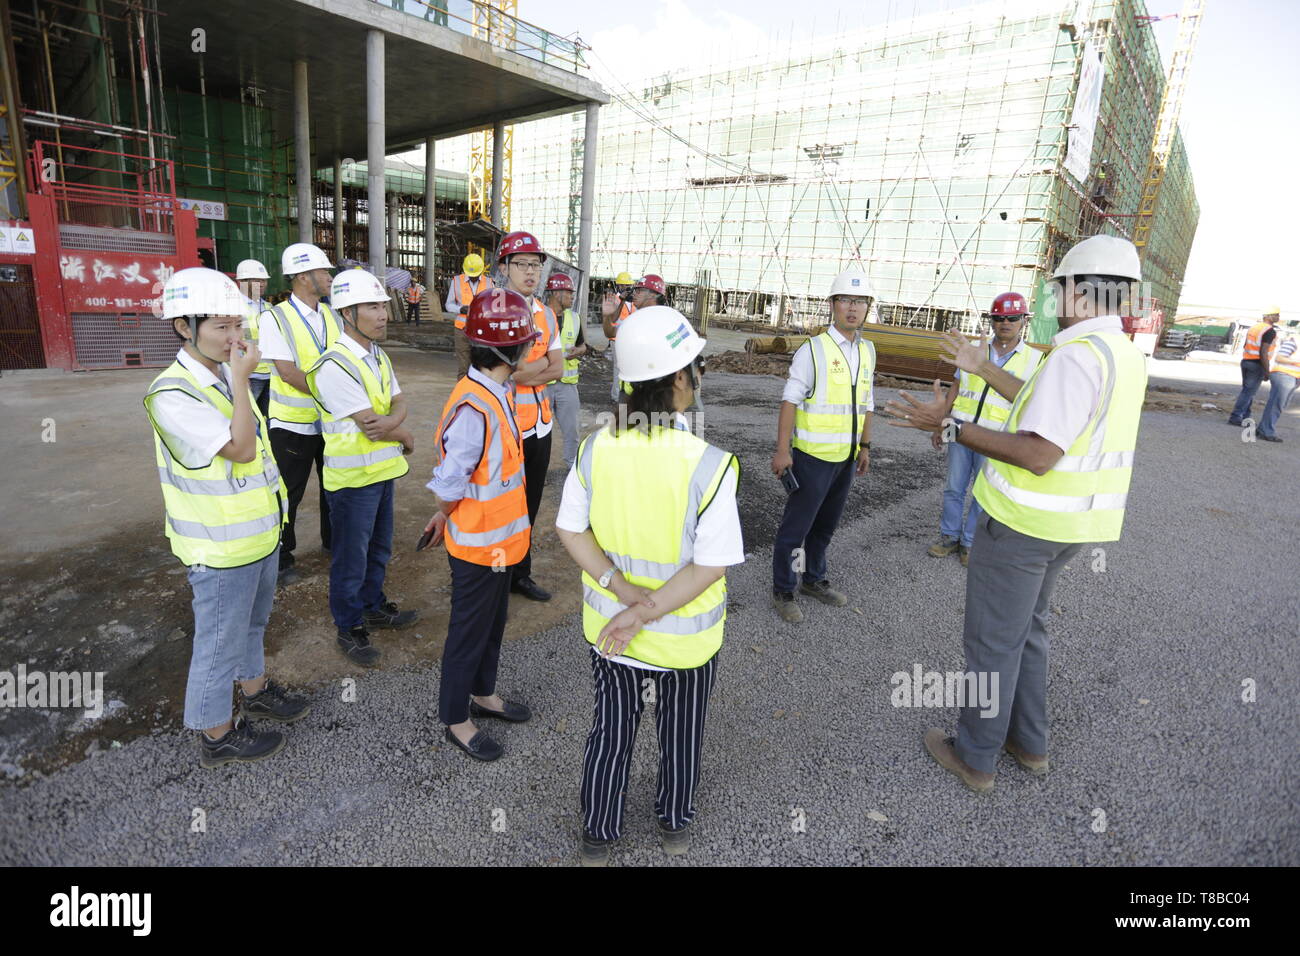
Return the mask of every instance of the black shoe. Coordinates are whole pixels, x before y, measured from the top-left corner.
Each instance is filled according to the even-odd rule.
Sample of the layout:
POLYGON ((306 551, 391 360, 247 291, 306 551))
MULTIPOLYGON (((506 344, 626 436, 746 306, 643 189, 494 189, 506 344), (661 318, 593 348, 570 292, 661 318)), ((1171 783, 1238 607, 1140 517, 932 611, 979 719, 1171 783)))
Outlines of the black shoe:
POLYGON ((1242 423, 1241 420, 1235 420, 1231 418, 1227 420, 1229 425, 1237 426, 1241 426, 1242 423))
POLYGON ((305 698, 288 694, 283 687, 268 678, 262 691, 252 696, 245 696, 242 711, 247 718, 262 718, 274 721, 288 723, 294 722, 305 716, 311 709, 305 698))
POLYGON ((485 708, 471 700, 469 707, 470 717, 487 718, 498 718, 509 722, 520 723, 528 721, 532 715, 531 710, 525 705, 508 700, 504 701, 504 711, 495 711, 485 708))
POLYGON ((257 762, 278 754, 284 748, 285 740, 283 734, 275 731, 256 731, 242 715, 236 718, 233 728, 220 738, 211 741, 201 730, 199 734, 201 767, 211 769, 233 762, 257 762))
POLYGON ((581 837, 580 846, 580 864, 585 867, 603 867, 608 865, 610 854, 614 841, 608 840, 601 840, 591 836, 584 830, 581 837))
POLYGON ((281 574, 294 566, 296 562, 295 557, 292 552, 281 551, 279 555, 278 567, 281 574))
POLYGON ((540 587, 529 576, 512 581, 511 592, 518 593, 531 600, 541 602, 549 601, 552 595, 540 587))
POLYGON ((363 615, 363 625, 369 629, 400 629, 410 626, 419 619, 419 612, 412 610, 400 611, 394 602, 388 601, 373 611, 365 611, 363 615))
POLYGON ((462 743, 451 730, 448 726, 445 731, 446 739, 474 759, 485 762, 494 761, 502 755, 504 748, 483 731, 478 731, 467 744, 462 743))
POLYGON ((292 567, 285 567, 281 566, 277 576, 277 587, 289 587, 299 582, 302 577, 300 573, 292 567))
POLYGON ((366 667, 372 667, 376 666, 381 656, 381 652, 370 644, 368 632, 364 626, 358 625, 349 631, 339 630, 337 640, 340 648, 351 661, 366 667))
POLYGON ((1265 435, 1256 433, 1258 438, 1265 441, 1277 443, 1282 443, 1283 439, 1273 435, 1265 435))

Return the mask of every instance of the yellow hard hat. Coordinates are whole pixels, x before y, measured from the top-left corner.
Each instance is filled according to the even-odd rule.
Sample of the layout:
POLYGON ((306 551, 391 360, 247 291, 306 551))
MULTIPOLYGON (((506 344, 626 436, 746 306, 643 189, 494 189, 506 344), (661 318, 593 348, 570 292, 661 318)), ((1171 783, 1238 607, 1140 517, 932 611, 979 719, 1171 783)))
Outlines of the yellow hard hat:
POLYGON ((484 262, 481 256, 475 253, 470 253, 463 260, 462 267, 465 274, 472 278, 476 278, 484 272, 484 262))
POLYGON ((618 274, 614 281, 616 285, 622 285, 629 286, 633 284, 634 280, 631 274, 625 271, 618 274))
POLYGON ((1270 305, 1265 309, 1263 313, 1265 316, 1272 315, 1280 315, 1281 309, 1280 305, 1270 305))

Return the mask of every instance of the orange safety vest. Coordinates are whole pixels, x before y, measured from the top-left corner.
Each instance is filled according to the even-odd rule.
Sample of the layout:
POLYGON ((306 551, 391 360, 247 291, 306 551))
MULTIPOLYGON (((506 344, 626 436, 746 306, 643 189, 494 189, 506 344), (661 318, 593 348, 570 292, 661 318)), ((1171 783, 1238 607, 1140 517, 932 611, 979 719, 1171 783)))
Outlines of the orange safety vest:
POLYGON ((422 298, 423 293, 423 289, 413 282, 408 287, 406 295, 406 300, 408 304, 419 304, 422 298))
MULTIPOLYGON (((552 419, 551 407, 544 386, 526 386, 516 385, 514 400, 516 418, 521 434, 535 430, 539 420, 543 423, 550 423, 552 419)), ((547 354, 552 333, 547 307, 538 302, 534 314, 534 321, 541 334, 532 344, 531 348, 520 364, 536 361, 547 354)))
MULTIPOLYGON (((476 295, 486 289, 494 287, 492 280, 486 273, 480 276, 478 280, 472 285, 470 279, 464 272, 457 276, 455 280, 459 285, 459 301, 462 306, 468 306, 476 295)), ((465 328, 467 316, 458 313, 454 321, 455 327, 462 330, 465 328)))
POLYGON ((618 326, 636 310, 636 307, 627 302, 621 304, 620 312, 614 321, 613 329, 616 337, 618 326))
POLYGON ((509 415, 499 398, 483 385, 466 375, 457 382, 445 406, 436 437, 440 463, 443 451, 442 435, 459 409, 466 405, 482 414, 485 423, 483 450, 478 464, 470 477, 465 496, 458 502, 448 518, 445 535, 446 551, 459 559, 479 565, 501 567, 516 564, 524 558, 530 548, 531 532, 525 488, 522 441, 512 429, 509 415))
MULTIPOLYGON (((1252 361, 1258 361, 1261 357, 1261 341, 1263 334, 1273 327, 1268 323, 1260 322, 1249 329, 1246 337, 1243 355, 1243 360, 1252 361)), ((1277 347, 1277 340, 1276 335, 1264 363, 1270 362, 1277 347)))

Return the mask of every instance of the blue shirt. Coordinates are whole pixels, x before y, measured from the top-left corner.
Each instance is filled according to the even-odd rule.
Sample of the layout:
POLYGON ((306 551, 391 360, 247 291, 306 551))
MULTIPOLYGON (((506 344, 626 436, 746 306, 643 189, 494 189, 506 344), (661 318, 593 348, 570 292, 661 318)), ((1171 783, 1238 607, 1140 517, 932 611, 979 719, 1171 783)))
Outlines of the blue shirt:
MULTIPOLYGON (((482 413, 472 406, 462 404, 442 434, 442 459, 433 472, 433 478, 426 486, 443 501, 452 502, 464 498, 469 479, 482 458, 485 431, 482 413)), ((470 378, 487 388, 501 402, 514 435, 518 438, 519 433, 509 401, 507 387, 497 383, 480 370, 471 366, 467 373, 470 378)))

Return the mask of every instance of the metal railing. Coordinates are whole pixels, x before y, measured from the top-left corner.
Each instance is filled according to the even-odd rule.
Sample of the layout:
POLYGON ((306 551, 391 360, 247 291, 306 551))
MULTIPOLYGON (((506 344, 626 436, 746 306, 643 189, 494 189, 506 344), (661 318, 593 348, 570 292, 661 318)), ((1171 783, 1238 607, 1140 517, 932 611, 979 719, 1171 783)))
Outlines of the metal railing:
POLYGON ((463 34, 487 40, 491 44, 548 65, 576 73, 584 72, 589 68, 582 53, 590 47, 579 40, 560 36, 531 23, 503 12, 491 4, 472 0, 371 0, 378 4, 425 20, 463 34), (468 7, 469 18, 449 11, 451 6, 468 7))

